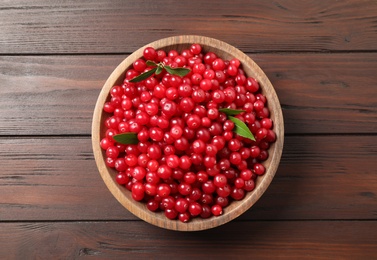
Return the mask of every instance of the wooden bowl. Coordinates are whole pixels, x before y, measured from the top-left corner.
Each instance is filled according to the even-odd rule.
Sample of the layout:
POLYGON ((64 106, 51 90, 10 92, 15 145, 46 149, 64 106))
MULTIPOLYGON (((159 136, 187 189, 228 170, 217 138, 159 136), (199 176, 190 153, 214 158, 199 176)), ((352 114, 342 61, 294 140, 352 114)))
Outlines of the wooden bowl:
POLYGON ((224 42, 211 38, 199 36, 185 35, 158 40, 147 45, 137 50, 124 60, 112 73, 105 83, 100 93, 95 107, 92 124, 92 144, 96 163, 101 176, 108 188, 116 199, 128 210, 136 216, 145 221, 162 228, 180 231, 195 231, 208 229, 216 227, 226 223, 236 218, 250 208, 262 195, 270 184, 278 167, 282 153, 284 137, 284 127, 281 107, 278 98, 272 85, 267 77, 257 64, 249 57, 236 48, 224 42), (274 130, 277 136, 276 142, 272 144, 269 150, 269 157, 264 163, 267 172, 264 175, 257 178, 255 190, 248 192, 244 199, 240 201, 234 201, 224 209, 223 215, 206 219, 198 218, 194 218, 187 223, 183 223, 178 220, 170 220, 165 217, 163 213, 158 213, 149 211, 144 203, 134 201, 131 196, 131 193, 123 187, 117 184, 115 179, 116 171, 106 166, 105 161, 105 153, 100 146, 100 141, 105 132, 104 121, 108 116, 103 110, 104 103, 109 100, 109 92, 112 86, 122 84, 125 72, 131 66, 134 61, 142 56, 145 47, 149 46, 167 51, 174 49, 180 51, 187 48, 194 43, 200 44, 205 52, 211 51, 217 54, 221 58, 229 60, 235 57, 241 61, 243 68, 247 75, 256 78, 260 85, 262 93, 267 97, 268 106, 270 110, 270 116, 274 123, 274 130))

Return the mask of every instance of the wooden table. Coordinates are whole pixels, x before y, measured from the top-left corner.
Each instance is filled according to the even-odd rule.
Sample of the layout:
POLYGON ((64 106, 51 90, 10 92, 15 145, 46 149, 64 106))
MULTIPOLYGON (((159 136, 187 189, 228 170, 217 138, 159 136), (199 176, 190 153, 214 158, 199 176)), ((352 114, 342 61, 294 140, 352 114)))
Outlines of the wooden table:
POLYGON ((2 0, 0 7, 0 259, 72 259, 81 257, 137 259, 241 259, 250 258, 323 259, 377 259, 377 4, 376 0, 320 1, 216 1, 126 1, 114 0, 82 1, 2 0), (90 135, 92 114, 99 92, 109 74, 128 54, 148 43, 161 38, 183 34, 196 34, 215 38, 229 43, 245 52, 261 66, 274 86, 282 104, 286 133, 282 161, 271 186, 254 207, 232 222, 211 230, 185 233, 161 229, 139 220, 126 210, 113 198, 100 177, 93 158, 90 135))

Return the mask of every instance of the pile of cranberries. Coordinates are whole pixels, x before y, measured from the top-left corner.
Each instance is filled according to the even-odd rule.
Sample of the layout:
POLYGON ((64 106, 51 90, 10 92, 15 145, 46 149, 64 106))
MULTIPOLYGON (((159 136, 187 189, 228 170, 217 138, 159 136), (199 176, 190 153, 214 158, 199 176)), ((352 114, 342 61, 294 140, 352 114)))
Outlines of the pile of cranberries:
POLYGON ((143 58, 137 59, 131 68, 126 71, 123 84, 114 86, 110 89, 110 98, 104 105, 104 110, 110 116, 105 120, 106 132, 100 144, 106 155, 106 165, 117 170, 116 181, 130 191, 134 200, 144 202, 150 211, 163 211, 167 218, 186 222, 195 217, 207 218, 220 215, 233 200, 242 200, 247 192, 252 191, 255 187, 256 178, 266 172, 263 163, 267 158, 269 146, 276 140, 266 98, 260 91, 259 83, 253 78, 246 76, 238 59, 224 60, 212 52, 203 53, 200 44, 192 44, 189 48, 180 52, 173 50, 167 52, 149 47, 144 49, 143 58), (165 71, 136 83, 130 83, 131 79, 153 68, 146 65, 148 60, 175 68, 183 67, 191 69, 189 73, 183 77, 170 74, 165 71), (232 110, 244 110, 234 116, 246 124, 255 138, 254 140, 240 136, 235 132, 236 124, 223 112, 219 112, 223 107, 232 110), (114 141, 113 135, 129 132, 137 134, 138 144, 124 144, 114 141))

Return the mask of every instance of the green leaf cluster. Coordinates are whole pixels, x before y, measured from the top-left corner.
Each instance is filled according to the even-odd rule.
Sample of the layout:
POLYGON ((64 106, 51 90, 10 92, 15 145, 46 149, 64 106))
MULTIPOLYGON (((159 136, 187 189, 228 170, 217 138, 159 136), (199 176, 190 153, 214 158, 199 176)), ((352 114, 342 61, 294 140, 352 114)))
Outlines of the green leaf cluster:
POLYGON ((189 73, 191 69, 186 68, 182 68, 178 67, 179 68, 173 68, 170 66, 166 65, 163 63, 158 63, 158 64, 152 61, 148 60, 146 63, 149 67, 154 67, 149 70, 137 76, 129 81, 133 83, 142 81, 152 76, 153 74, 158 75, 165 69, 166 71, 172 75, 177 75, 181 77, 183 77, 189 73))

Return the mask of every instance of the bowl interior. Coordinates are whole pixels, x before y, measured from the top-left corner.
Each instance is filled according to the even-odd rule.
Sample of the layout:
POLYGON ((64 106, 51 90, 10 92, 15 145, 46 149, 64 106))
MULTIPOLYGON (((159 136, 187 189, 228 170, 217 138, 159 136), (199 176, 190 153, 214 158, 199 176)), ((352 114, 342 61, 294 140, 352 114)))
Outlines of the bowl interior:
POLYGON ((283 118, 280 103, 273 87, 266 75, 252 59, 242 52, 234 47, 224 42, 211 38, 200 36, 195 36, 188 35, 167 38, 153 42, 137 50, 124 60, 113 72, 104 84, 97 101, 93 116, 92 131, 92 144, 96 163, 102 178, 113 195, 122 205, 139 218, 154 225, 167 229, 183 231, 192 231, 208 229, 224 224, 236 218, 250 208, 263 194, 271 182, 278 167, 281 157, 284 139, 284 129, 283 118), (132 199, 130 192, 116 183, 115 179, 116 171, 106 166, 105 161, 105 153, 100 146, 100 141, 104 136, 106 130, 104 126, 104 122, 109 115, 103 111, 103 106, 105 102, 109 100, 109 92, 112 86, 122 84, 126 70, 132 66, 133 61, 142 57, 143 51, 145 47, 149 46, 167 51, 174 49, 180 51, 187 49, 193 43, 197 43, 201 45, 204 52, 214 52, 220 57, 226 60, 233 58, 239 59, 246 74, 257 79, 261 87, 261 92, 266 96, 270 113, 270 117, 274 123, 274 130, 277 136, 277 141, 270 146, 268 159, 263 163, 266 168, 266 173, 262 176, 258 176, 255 188, 252 192, 248 192, 244 199, 240 201, 234 201, 224 209, 224 214, 220 216, 207 219, 195 218, 191 220, 187 223, 183 223, 178 220, 170 220, 165 217, 163 213, 157 213, 149 211, 144 203, 136 202, 132 199))

